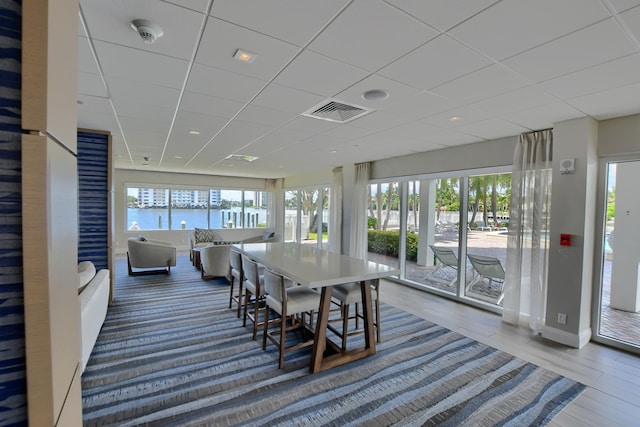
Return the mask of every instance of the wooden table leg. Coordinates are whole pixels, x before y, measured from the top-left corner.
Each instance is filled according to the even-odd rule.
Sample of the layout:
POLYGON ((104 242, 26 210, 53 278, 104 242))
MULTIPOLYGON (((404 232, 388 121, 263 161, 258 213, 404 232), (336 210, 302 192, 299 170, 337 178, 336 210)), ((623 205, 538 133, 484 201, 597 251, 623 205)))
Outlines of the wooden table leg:
POLYGON ((324 354, 326 347, 326 333, 330 311, 332 287, 328 286, 322 288, 321 292, 320 305, 316 325, 314 341, 312 351, 310 369, 313 374, 322 370, 322 363, 324 354))
POLYGON ((363 316, 365 339, 365 349, 370 349, 372 353, 370 354, 375 354, 376 348, 375 332, 373 318, 372 300, 371 293, 371 288, 368 281, 360 281, 362 300, 363 310, 363 316))

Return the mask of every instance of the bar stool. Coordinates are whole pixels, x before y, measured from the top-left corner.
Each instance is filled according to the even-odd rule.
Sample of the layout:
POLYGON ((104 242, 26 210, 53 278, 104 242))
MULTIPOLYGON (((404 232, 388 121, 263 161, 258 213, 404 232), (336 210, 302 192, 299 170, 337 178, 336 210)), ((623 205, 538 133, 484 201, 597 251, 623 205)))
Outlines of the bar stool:
POLYGON ((265 351, 267 338, 279 347, 279 369, 283 369, 285 353, 313 345, 313 333, 311 339, 304 340, 307 325, 311 328, 314 311, 318 310, 320 302, 320 294, 308 288, 300 286, 288 286, 286 278, 282 275, 265 268, 264 273, 264 286, 266 290, 264 329, 262 347, 265 351), (286 333, 297 329, 302 329, 302 341, 288 347, 285 345, 286 333), (271 309, 279 315, 277 319, 269 320, 269 313, 271 309), (280 324, 278 331, 269 332, 269 325, 280 324), (308 311, 310 315, 310 322, 305 325, 305 315, 308 311), (287 326, 287 318, 291 318, 291 325, 287 326), (299 322, 296 318, 297 314, 302 318, 299 322))
POLYGON ((240 318, 241 314, 241 309, 243 302, 242 298, 243 298, 244 289, 243 288, 245 279, 242 264, 242 257, 239 251, 232 249, 230 251, 230 264, 229 268, 230 288, 229 309, 231 309, 234 302, 237 303, 237 317, 240 318), (238 294, 234 296, 234 281, 238 280, 238 294))
MULTIPOLYGON (((358 327, 359 320, 363 319, 363 315, 359 313, 358 306, 362 301, 361 288, 360 283, 353 283, 333 286, 332 297, 336 299, 340 304, 341 317, 342 323, 342 330, 340 331, 332 327, 329 328, 342 339, 341 347, 342 351, 346 351, 347 337, 361 333, 365 330, 358 327), (349 331, 348 326, 350 318, 355 320, 355 330, 349 331), (355 304, 355 312, 354 316, 350 316, 350 310, 349 308, 351 304, 355 304)), ((374 279, 369 281, 371 287, 372 299, 374 306, 374 317, 373 322, 376 333, 376 341, 380 342, 381 338, 380 321, 379 284, 379 279, 374 279)))
POLYGON ((241 256, 244 275, 245 279, 244 286, 245 290, 244 303, 244 309, 243 326, 246 326, 247 317, 253 322, 253 332, 252 339, 256 341, 258 327, 263 324, 259 321, 260 307, 261 303, 264 302, 266 292, 264 288, 264 275, 261 273, 257 262, 243 254, 241 256), (249 303, 253 305, 252 312, 248 312, 249 303), (253 295, 253 303, 251 300, 253 295))

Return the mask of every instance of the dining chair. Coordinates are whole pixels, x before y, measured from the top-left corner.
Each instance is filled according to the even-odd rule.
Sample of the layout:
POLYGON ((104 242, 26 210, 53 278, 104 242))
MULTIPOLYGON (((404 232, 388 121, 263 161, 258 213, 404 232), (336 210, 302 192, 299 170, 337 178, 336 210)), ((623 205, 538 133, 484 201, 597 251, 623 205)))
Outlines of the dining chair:
POLYGON ((261 272, 257 262, 243 254, 241 256, 242 262, 242 266, 245 279, 244 286, 245 291, 244 300, 244 307, 243 326, 246 326, 247 318, 251 320, 253 327, 252 339, 256 341, 258 327, 263 324, 259 321, 260 309, 261 303, 265 300, 264 276, 261 272), (252 312, 248 310, 250 303, 252 306, 252 312))
POLYGON ((242 266, 242 254, 236 250, 231 249, 230 253, 229 262, 230 292, 229 305, 229 309, 231 309, 234 302, 237 303, 237 317, 240 318, 241 314, 241 308, 244 300, 242 300, 244 291, 243 287, 244 285, 244 272, 242 266), (237 279, 238 285, 238 289, 237 296, 234 292, 234 283, 237 279))
POLYGON ((279 348, 279 369, 283 369, 285 353, 303 348, 314 344, 313 336, 309 339, 304 339, 307 328, 312 329, 314 312, 318 310, 320 302, 320 293, 305 287, 288 285, 287 280, 283 275, 265 268, 264 273, 264 286, 266 290, 264 330, 262 344, 262 349, 266 350, 267 338, 279 348), (302 331, 302 340, 286 348, 286 333, 298 329, 302 331), (278 318, 269 321, 270 310, 278 314, 278 318), (269 332, 269 326, 279 324, 279 329, 269 332), (309 313, 309 322, 305 324, 305 313, 309 313), (291 324, 287 326, 287 319, 290 319, 291 324), (299 314, 300 320, 296 319, 299 314))
MULTIPOLYGON (((332 290, 332 297, 339 302, 342 322, 342 330, 338 330, 329 325, 329 328, 342 340, 341 347, 342 351, 346 351, 347 337, 358 334, 363 333, 364 329, 359 327, 359 320, 363 318, 363 314, 360 313, 358 305, 362 303, 361 284, 354 282, 346 284, 334 286, 332 290), (355 323, 355 329, 349 331, 349 322, 352 318, 355 323), (350 315, 350 305, 354 303, 355 312, 353 316, 350 315)), ((374 279, 369 281, 371 287, 372 299, 374 306, 374 317, 373 322, 376 333, 376 341, 380 342, 381 338, 380 317, 379 279, 374 279)))

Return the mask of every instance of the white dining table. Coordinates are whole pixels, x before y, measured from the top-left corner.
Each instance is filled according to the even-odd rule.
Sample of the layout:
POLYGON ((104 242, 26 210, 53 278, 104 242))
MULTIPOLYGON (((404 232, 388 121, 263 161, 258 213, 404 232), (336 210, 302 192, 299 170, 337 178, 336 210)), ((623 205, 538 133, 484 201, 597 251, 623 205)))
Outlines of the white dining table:
POLYGON ((364 260, 323 250, 314 246, 290 242, 273 242, 269 243, 243 243, 233 245, 237 250, 270 269, 280 273, 303 286, 322 290, 311 358, 310 369, 313 373, 376 354, 376 345, 374 335, 373 313, 370 281, 398 274, 399 269, 383 264, 364 260), (354 349, 343 352, 339 351, 339 347, 328 341, 326 334, 330 311, 332 286, 345 283, 359 282, 361 286, 365 341, 364 348, 354 349), (334 350, 334 354, 325 354, 328 343, 334 350))

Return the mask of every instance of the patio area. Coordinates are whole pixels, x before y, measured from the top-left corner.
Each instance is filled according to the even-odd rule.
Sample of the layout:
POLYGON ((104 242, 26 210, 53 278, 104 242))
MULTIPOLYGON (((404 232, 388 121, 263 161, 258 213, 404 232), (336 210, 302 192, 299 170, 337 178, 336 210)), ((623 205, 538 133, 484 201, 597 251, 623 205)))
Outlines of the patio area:
MULTIPOLYGON (((600 334, 604 336, 640 347, 640 313, 627 312, 610 307, 611 269, 611 260, 606 260, 603 267, 603 293, 602 297, 600 334)), ((454 295, 456 291, 455 286, 448 285, 456 278, 457 272, 451 268, 442 268, 434 275, 435 266, 420 266, 412 261, 407 261, 405 267, 405 280, 411 282, 428 286, 454 295)), ((467 243, 467 253, 498 258, 506 270, 506 253, 507 237, 505 232, 495 231, 480 231, 474 230, 468 232, 467 243)), ((483 282, 478 282, 466 295, 473 298, 496 305, 501 293, 500 287, 495 284, 491 286, 483 282)), ((435 245, 442 247, 450 247, 457 255, 458 237, 457 231, 447 231, 435 235, 435 245)), ((399 259, 369 252, 369 260, 397 266, 399 259)), ((473 279, 473 269, 467 259, 467 265, 466 284, 473 279)))

